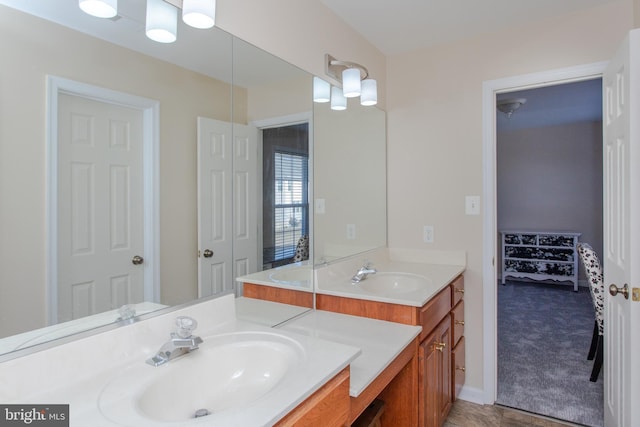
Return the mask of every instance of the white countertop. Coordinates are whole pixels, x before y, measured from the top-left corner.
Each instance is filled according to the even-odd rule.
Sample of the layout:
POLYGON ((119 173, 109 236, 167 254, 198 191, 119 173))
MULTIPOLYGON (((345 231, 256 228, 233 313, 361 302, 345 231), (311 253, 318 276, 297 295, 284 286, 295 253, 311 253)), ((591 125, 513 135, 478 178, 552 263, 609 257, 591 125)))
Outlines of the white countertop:
POLYGON ((351 362, 350 396, 357 397, 379 375, 386 369, 389 365, 413 340, 421 331, 421 327, 408 325, 318 310, 306 313, 277 328, 326 340, 358 347, 361 351, 361 355, 351 362))
POLYGON ((257 272, 237 277, 235 282, 242 283, 250 283, 293 290, 308 292, 313 292, 313 265, 308 261, 303 261, 257 272))
POLYGON ((394 261, 386 261, 373 264, 378 273, 407 273, 424 277, 424 286, 406 292, 392 291, 385 293, 375 293, 367 291, 367 278, 356 285, 351 283, 351 278, 356 270, 346 272, 341 269, 329 269, 325 271, 320 270, 316 273, 318 277, 316 285, 316 293, 321 294, 352 298, 419 307, 423 305, 464 271, 465 265, 441 264, 394 261))
POLYGON ((245 297, 239 297, 235 299, 236 309, 236 316, 238 319, 251 322, 270 327, 276 326, 284 322, 300 315, 310 310, 309 308, 245 297))
POLYGON ((134 427, 157 426, 215 425, 236 426, 270 426, 296 407, 357 358, 361 351, 356 347, 286 330, 280 330, 236 319, 234 298, 231 294, 202 302, 162 315, 0 363, 0 401, 4 403, 35 404, 70 404, 71 427, 97 426, 129 426, 134 427), (289 367, 290 372, 266 395, 250 404, 236 406, 202 418, 173 422, 158 422, 142 416, 135 403, 145 387, 153 386, 153 382, 162 379, 163 372, 172 372, 202 357, 208 343, 214 342, 221 335, 254 332, 285 336, 297 343, 304 357, 289 367), (181 358, 159 367, 153 367, 144 363, 168 339, 177 315, 188 315, 199 321, 196 333, 204 339, 200 353, 188 354, 181 358), (110 386, 114 381, 119 388, 114 392, 110 386), (101 400, 106 395, 109 401, 101 400))

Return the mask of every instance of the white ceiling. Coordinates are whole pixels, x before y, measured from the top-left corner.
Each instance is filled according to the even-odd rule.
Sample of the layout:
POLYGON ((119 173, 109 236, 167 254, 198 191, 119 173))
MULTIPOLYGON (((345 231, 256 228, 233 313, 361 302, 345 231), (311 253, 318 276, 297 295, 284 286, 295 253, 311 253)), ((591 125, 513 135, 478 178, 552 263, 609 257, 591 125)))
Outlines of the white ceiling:
POLYGON ((574 12, 617 0, 380 0, 319 0, 386 55, 391 55, 475 36, 512 27, 517 28, 529 22, 544 19, 574 12))

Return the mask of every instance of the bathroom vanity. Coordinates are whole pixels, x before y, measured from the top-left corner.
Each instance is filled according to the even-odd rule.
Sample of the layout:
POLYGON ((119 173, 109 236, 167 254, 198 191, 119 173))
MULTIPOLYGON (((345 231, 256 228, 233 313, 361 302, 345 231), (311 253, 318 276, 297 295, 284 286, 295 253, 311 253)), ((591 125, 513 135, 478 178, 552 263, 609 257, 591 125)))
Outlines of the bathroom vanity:
MULTIPOLYGON (((441 426, 446 418, 465 381, 464 310, 464 261, 460 258, 450 263, 433 263, 416 256, 381 251, 366 254, 377 271, 357 283, 352 283, 351 278, 363 262, 361 257, 315 269, 316 310, 285 323, 282 327, 287 330, 303 331, 339 342, 356 344, 363 353, 351 363, 351 404, 349 424, 353 423, 371 403, 378 399, 384 401, 384 411, 381 418, 382 425, 393 421, 393 425, 441 426), (381 324, 411 325, 417 330, 416 336, 410 341, 396 342, 389 336, 380 335, 381 324), (367 357, 379 353, 381 348, 394 351, 372 364, 378 367, 372 371, 363 368, 370 365, 367 357), (349 329, 354 319, 384 321, 380 324, 368 324, 366 330, 349 329), (353 385, 363 382, 367 385, 361 388, 353 385)), ((278 288, 278 284, 261 281, 251 285, 262 294, 268 294, 271 301, 289 302, 289 289, 278 288)), ((244 277, 243 282, 254 279, 244 277)))

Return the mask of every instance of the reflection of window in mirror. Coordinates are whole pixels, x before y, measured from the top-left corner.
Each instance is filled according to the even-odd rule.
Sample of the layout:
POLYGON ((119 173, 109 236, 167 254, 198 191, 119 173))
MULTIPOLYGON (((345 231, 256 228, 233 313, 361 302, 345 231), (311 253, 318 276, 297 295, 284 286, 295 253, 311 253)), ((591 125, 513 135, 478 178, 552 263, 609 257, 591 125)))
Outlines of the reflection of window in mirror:
POLYGON ((308 176, 309 164, 309 144, 308 123, 269 128, 262 131, 263 149, 263 270, 289 264, 299 260, 294 258, 298 244, 308 245, 309 223, 309 209, 308 196, 309 180, 308 176))

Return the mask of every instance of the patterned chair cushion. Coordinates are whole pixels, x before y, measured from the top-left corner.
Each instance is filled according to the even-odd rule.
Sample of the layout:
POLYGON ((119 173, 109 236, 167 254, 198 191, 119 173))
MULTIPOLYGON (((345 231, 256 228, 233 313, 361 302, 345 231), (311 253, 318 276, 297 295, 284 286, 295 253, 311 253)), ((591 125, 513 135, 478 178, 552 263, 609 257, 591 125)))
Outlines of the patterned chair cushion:
POLYGON ((297 243, 296 250, 293 260, 295 262, 305 261, 309 259, 309 238, 306 234, 300 237, 297 243))
POLYGON ((578 252, 588 277, 591 293, 596 315, 596 319, 598 323, 599 334, 603 336, 604 308, 604 289, 603 270, 598 257, 596 253, 590 245, 586 243, 578 243, 577 246, 578 252))

